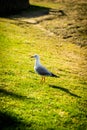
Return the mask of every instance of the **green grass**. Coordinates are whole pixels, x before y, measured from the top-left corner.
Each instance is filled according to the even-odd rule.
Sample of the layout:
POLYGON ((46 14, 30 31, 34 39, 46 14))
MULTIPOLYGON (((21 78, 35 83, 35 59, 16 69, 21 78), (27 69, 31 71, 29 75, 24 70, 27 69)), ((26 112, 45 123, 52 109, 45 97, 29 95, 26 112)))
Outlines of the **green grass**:
POLYGON ((45 32, 33 24, 28 24, 26 27, 26 23, 19 24, 21 22, 14 19, 0 18, 0 61, 1 59, 0 66, 0 81, 1 79, 0 86, 0 128, 3 130, 49 130, 87 130, 87 96, 86 98, 87 92, 87 80, 86 75, 87 77, 86 66, 86 47, 81 48, 78 46, 67 41, 63 42, 60 46, 60 42, 58 38, 54 36, 49 37, 45 32), (53 78, 49 77, 46 79, 46 83, 41 84, 40 79, 41 77, 36 74, 33 69, 34 60, 29 57, 35 53, 40 54, 42 63, 50 70, 54 73, 60 76, 60 78, 53 78))

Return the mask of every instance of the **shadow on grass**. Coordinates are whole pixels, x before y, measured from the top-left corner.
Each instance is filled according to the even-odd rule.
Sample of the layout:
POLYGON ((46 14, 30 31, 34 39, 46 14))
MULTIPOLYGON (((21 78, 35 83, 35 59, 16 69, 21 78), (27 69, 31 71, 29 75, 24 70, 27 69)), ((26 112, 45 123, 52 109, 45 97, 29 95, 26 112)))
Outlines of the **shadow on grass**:
POLYGON ((6 96, 11 96, 11 97, 23 100, 27 100, 32 101, 35 99, 25 96, 21 95, 8 91, 4 89, 0 89, 0 93, 4 94, 6 96))
POLYGON ((72 96, 77 98, 81 98, 81 97, 75 94, 70 92, 67 88, 65 88, 58 86, 52 85, 48 85, 53 88, 58 89, 67 93, 72 96))
POLYGON ((45 7, 41 6, 31 5, 26 9, 25 9, 17 11, 10 12, 6 14, 6 13, 3 15, 0 16, 3 17, 10 18, 8 17, 13 16, 13 18, 17 18, 15 17, 19 18, 23 17, 24 18, 31 18, 38 17, 44 15, 49 14, 50 8, 45 7))
POLYGON ((26 129, 27 126, 28 128, 32 126, 32 121, 31 123, 27 123, 23 121, 20 121, 22 120, 17 118, 17 117, 11 115, 11 113, 5 112, 0 112, 0 130, 8 130, 6 129, 11 130, 15 130, 17 127, 17 130, 22 129, 26 129))

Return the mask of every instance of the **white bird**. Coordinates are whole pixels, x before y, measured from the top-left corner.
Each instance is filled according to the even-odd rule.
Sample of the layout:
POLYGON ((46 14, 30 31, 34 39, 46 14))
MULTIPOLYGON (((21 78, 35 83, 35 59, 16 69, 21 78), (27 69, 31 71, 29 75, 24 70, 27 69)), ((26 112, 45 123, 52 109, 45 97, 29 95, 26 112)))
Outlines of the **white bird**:
POLYGON ((45 82, 45 76, 58 77, 58 76, 54 74, 49 71, 40 63, 40 59, 39 55, 35 54, 35 55, 31 57, 34 58, 35 58, 35 63, 34 68, 35 72, 42 76, 42 80, 40 80, 45 82))

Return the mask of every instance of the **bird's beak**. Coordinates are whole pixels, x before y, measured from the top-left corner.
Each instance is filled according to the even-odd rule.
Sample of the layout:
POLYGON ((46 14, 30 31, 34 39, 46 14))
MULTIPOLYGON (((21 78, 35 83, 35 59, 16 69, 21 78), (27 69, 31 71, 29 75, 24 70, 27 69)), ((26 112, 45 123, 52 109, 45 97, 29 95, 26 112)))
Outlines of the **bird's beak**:
POLYGON ((34 58, 34 56, 31 56, 31 58, 34 58))

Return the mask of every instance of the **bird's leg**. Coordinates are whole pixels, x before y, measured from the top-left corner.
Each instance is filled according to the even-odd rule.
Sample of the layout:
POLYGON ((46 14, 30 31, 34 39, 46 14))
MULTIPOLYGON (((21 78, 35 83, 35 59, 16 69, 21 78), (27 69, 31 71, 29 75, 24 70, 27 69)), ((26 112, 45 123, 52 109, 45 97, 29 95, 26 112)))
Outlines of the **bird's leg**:
POLYGON ((45 77, 43 76, 41 80, 41 84, 43 82, 45 82, 45 77))
POLYGON ((45 82, 45 77, 43 77, 43 82, 45 82))
POLYGON ((40 83, 42 83, 43 79, 43 78, 42 76, 40 83))

